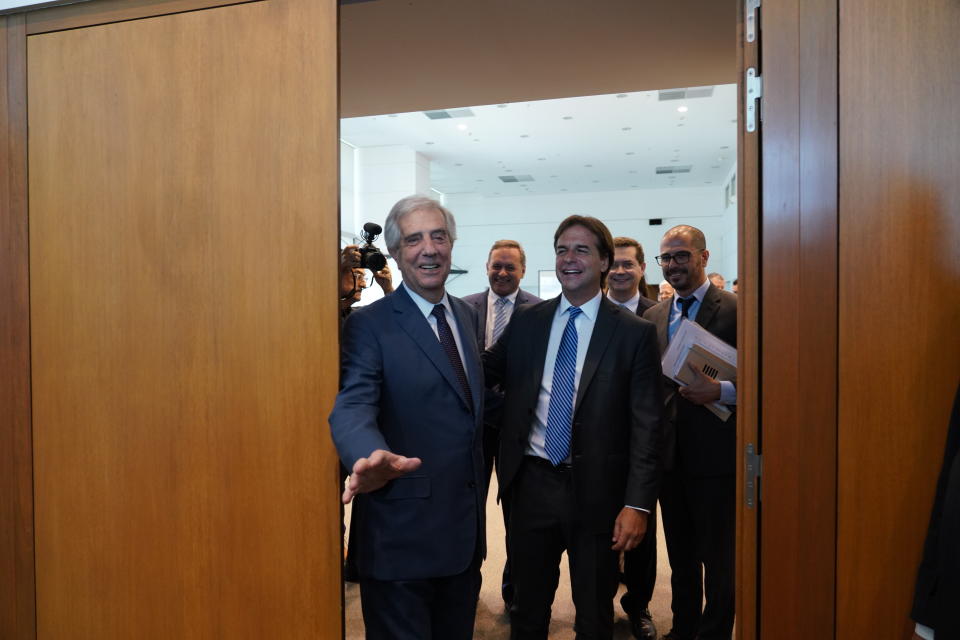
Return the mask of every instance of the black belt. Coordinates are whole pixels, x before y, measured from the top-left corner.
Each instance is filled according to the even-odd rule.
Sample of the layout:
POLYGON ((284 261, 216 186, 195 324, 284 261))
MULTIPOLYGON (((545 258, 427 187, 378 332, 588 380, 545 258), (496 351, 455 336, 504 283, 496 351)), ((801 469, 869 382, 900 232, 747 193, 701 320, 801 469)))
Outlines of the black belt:
POLYGON ((552 462, 547 459, 533 455, 525 455, 524 458, 528 463, 554 472, 563 474, 568 473, 572 470, 572 465, 567 463, 561 463, 555 466, 552 462))

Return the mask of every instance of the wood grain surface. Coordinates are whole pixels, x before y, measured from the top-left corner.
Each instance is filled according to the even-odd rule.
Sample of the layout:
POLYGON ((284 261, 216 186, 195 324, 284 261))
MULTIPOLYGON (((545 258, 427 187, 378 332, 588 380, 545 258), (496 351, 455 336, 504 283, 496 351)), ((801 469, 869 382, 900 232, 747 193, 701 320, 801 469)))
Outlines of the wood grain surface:
POLYGON ((340 530, 337 494, 338 466, 325 423, 337 386, 336 268, 337 248, 336 6, 331 2, 272 0, 29 37, 29 127, 30 257, 38 638, 330 638, 340 636, 340 530))
POLYGON ((840 176, 840 368, 838 522, 837 638, 897 639, 908 637, 913 589, 942 456, 949 413, 960 371, 960 126, 956 108, 960 101, 960 51, 955 40, 960 32, 960 5, 954 0, 931 0, 915 6, 887 0, 840 0, 840 176))

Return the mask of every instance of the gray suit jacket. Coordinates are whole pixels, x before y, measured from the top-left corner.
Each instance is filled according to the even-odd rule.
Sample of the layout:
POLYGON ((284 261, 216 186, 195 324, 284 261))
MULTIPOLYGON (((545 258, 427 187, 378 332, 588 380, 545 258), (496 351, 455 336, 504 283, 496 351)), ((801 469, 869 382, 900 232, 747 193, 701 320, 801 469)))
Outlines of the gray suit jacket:
MULTIPOLYGON (((677 393, 677 384, 664 376, 665 420, 663 431, 663 463, 666 470, 678 469, 693 475, 708 476, 733 475, 736 471, 736 414, 723 422, 706 408, 689 402, 677 393)), ((737 295, 720 289, 711 284, 707 290, 694 320, 715 336, 735 347, 737 343, 737 295)), ((668 346, 668 326, 670 310, 674 295, 647 310, 642 317, 656 324, 661 356, 668 346)))
MULTIPOLYGON (((482 350, 485 346, 487 307, 489 287, 482 292, 462 297, 462 300, 472 305, 476 308, 478 315, 478 341, 482 350)), ((543 301, 539 298, 519 288, 515 304, 518 306, 524 304, 531 304, 543 301)))

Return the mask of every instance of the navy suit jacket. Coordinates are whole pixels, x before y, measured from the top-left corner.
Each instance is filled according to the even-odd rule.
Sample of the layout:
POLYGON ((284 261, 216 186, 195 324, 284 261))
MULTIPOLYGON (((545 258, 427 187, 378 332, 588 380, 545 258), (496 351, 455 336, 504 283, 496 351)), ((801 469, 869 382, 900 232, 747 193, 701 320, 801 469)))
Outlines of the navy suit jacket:
MULTIPOLYGON (((705 407, 691 403, 677 393, 677 384, 664 376, 664 393, 665 403, 663 438, 663 460, 665 470, 679 469, 692 475, 707 476, 733 475, 736 471, 736 407, 729 407, 735 413, 723 422, 705 407)), ((700 305, 695 321, 708 331, 735 348, 737 343, 737 296, 710 284, 700 305)), ((674 295, 648 309, 642 316, 656 325, 661 354, 667 349, 669 316, 674 295)))
MULTIPOLYGON (((485 347, 486 328, 487 308, 489 288, 481 292, 473 294, 463 297, 463 301, 473 305, 477 311, 478 317, 478 338, 481 348, 485 347)), ((540 298, 522 290, 518 289, 517 297, 515 301, 515 305, 530 304, 541 302, 540 298)))
POLYGON ((458 327, 473 402, 471 407, 435 333, 402 284, 394 293, 351 313, 343 327, 342 387, 330 417, 331 434, 343 464, 350 470, 358 459, 380 449, 423 460, 421 467, 373 492, 354 497, 349 552, 361 579, 412 580, 455 575, 466 570, 477 553, 484 553, 484 512, 485 480, 482 453, 483 377, 476 340, 476 317, 471 307, 458 298, 448 296, 458 327))

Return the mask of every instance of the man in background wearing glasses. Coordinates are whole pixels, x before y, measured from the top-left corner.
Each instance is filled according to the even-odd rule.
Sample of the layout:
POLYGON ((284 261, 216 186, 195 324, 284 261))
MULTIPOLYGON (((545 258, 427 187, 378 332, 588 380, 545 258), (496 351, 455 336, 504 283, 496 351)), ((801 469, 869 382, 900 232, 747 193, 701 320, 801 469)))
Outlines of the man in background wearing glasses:
MULTIPOLYGON (((702 405, 718 401, 735 411, 736 391, 732 382, 719 382, 698 371, 695 383, 683 388, 664 376, 665 402, 662 457, 665 471, 659 497, 671 572, 673 627, 666 640, 730 640, 734 622, 735 498, 736 414, 723 421, 702 405), (707 603, 702 606, 704 589, 707 603)), ((709 255, 702 231, 683 224, 666 231, 656 260, 675 293, 644 313, 644 318, 656 324, 662 354, 685 317, 730 344, 736 346, 737 296, 714 286, 705 276, 709 255)))

